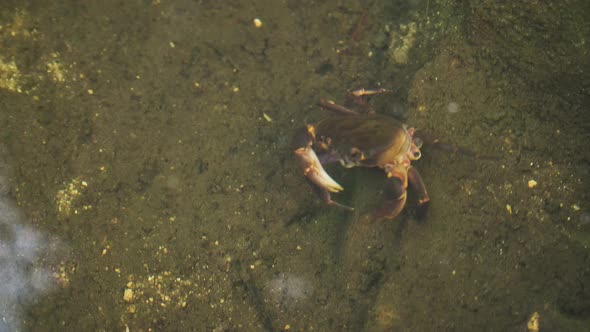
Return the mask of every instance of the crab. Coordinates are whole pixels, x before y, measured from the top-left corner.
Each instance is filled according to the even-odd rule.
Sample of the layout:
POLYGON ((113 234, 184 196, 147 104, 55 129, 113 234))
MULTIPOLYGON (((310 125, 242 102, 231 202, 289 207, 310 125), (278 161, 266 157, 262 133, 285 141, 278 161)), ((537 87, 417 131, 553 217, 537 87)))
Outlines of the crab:
MULTIPOLYGON (((322 166, 339 162, 344 168, 361 167, 378 167, 384 171, 387 179, 384 202, 375 215, 379 218, 392 219, 399 215, 406 203, 408 185, 417 195, 418 213, 424 214, 429 203, 430 198, 418 170, 412 166, 411 162, 420 159, 422 140, 414 136, 415 129, 391 117, 370 113, 364 114, 337 104, 329 100, 321 99, 319 105, 332 112, 332 116, 326 118, 315 124, 308 124, 297 138, 298 146, 294 152, 305 177, 326 205, 336 206, 351 211, 355 208, 337 202, 332 199, 331 194, 341 192, 344 188, 330 176, 322 166)), ((357 94, 362 95, 382 92, 369 90, 358 90, 357 94)))

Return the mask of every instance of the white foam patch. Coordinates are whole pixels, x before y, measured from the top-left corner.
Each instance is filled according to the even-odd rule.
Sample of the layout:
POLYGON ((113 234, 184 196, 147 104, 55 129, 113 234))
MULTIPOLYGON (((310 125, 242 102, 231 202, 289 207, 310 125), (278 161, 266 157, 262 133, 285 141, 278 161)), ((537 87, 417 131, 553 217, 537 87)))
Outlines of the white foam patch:
MULTIPOLYGON (((50 269, 41 262, 52 261, 51 256, 55 256, 57 241, 51 240, 44 234, 28 225, 22 214, 9 196, 7 190, 0 190, 0 332, 19 331, 19 323, 22 318, 20 313, 24 306, 35 298, 47 292, 53 287, 54 283, 50 269)), ((6 189, 8 185, 5 179, 0 175, 0 188, 6 189)))
POLYGON ((447 106, 447 111, 450 113, 458 113, 460 110, 460 105, 458 103, 454 102, 450 102, 447 106))
POLYGON ((279 273, 272 278, 268 283, 266 287, 270 299, 274 305, 284 307, 289 307, 305 301, 310 297, 313 292, 314 287, 306 278, 289 273, 279 273))

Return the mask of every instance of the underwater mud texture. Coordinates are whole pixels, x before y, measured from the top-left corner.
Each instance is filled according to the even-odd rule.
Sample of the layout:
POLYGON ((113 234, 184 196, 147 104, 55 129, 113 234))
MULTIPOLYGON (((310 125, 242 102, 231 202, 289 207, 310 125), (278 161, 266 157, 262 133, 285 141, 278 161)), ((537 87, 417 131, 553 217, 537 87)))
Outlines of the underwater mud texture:
POLYGON ((259 1, 243 2, 138 1, 87 3, 61 1, 40 7, 36 3, 4 2, 0 8, 0 113, 3 160, 10 167, 8 196, 20 211, 25 228, 60 239, 69 254, 52 251, 42 267, 51 273, 49 293, 33 292, 17 313, 3 309, 2 317, 26 330, 340 330, 488 330, 523 331, 534 312, 540 314, 540 330, 580 331, 587 325, 590 313, 588 247, 588 116, 583 107, 588 104, 588 11, 584 1, 517 3, 447 1, 339 2, 259 1), (392 91, 369 99, 369 106, 380 113, 398 117, 446 143, 458 145, 476 154, 455 153, 433 145, 424 147, 422 159, 416 162, 433 200, 425 219, 416 220, 411 192, 407 209, 393 221, 377 222, 367 217, 380 201, 385 176, 379 170, 327 168, 346 189, 338 200, 357 207, 354 214, 320 205, 292 158, 292 137, 303 125, 327 115, 315 105, 321 96, 343 103, 347 89, 380 86, 392 91))

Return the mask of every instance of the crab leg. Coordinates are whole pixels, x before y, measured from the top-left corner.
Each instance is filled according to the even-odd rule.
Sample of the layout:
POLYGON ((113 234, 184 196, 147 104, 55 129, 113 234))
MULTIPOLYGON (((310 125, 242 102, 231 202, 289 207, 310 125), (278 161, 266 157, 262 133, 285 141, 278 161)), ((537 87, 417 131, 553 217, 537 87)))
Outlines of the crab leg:
POLYGON ((355 90, 348 92, 355 97, 362 97, 368 95, 380 94, 383 93, 388 92, 387 90, 383 88, 373 89, 367 89, 362 88, 355 90))
POLYGON ((335 206, 350 211, 354 211, 354 208, 340 203, 333 200, 332 199, 329 191, 318 186, 313 183, 307 178, 306 178, 316 193, 322 200, 324 203, 330 206, 335 206))
POLYGON ((321 98, 319 102, 319 106, 323 108, 333 112, 337 114, 344 115, 358 115, 361 114, 357 112, 346 107, 336 104, 334 101, 321 98))
POLYGON ((406 185, 404 184, 405 180, 395 175, 388 179, 387 185, 385 191, 386 198, 382 208, 376 213, 377 218, 393 219, 399 214, 405 205, 407 197, 406 185))
POLYGON ((455 153, 469 157, 482 160, 498 161, 501 159, 497 156, 489 155, 481 155, 467 148, 457 145, 442 142, 432 134, 421 130, 417 134, 423 141, 424 145, 432 148, 436 148, 439 150, 450 153, 455 153))
POLYGON ((430 198, 423 181, 417 169, 410 167, 407 172, 408 176, 408 181, 413 191, 417 194, 418 198, 418 205, 416 209, 416 214, 420 220, 425 216, 430 200, 430 198))

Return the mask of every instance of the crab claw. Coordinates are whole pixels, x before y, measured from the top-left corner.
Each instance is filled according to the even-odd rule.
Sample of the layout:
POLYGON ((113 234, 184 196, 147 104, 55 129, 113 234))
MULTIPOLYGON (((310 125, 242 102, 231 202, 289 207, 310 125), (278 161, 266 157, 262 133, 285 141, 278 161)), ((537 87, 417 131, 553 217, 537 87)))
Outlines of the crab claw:
POLYGON ((306 146, 295 150, 295 154, 296 154, 306 177, 315 185, 330 192, 339 192, 343 190, 343 187, 330 177, 323 167, 316 154, 310 146, 306 146))

